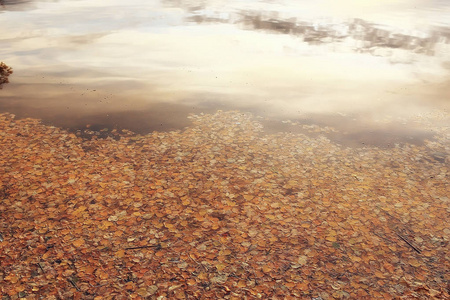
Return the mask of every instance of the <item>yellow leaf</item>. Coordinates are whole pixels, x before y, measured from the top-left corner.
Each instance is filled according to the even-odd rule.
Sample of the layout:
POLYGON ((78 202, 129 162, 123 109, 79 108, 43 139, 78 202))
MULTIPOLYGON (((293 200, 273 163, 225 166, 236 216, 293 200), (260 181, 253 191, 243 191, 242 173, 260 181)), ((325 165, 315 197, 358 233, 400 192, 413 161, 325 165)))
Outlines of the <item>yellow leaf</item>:
POLYGON ((336 236, 327 236, 326 239, 328 241, 333 242, 337 241, 336 236))
POLYGON ((73 242, 73 244, 74 246, 78 248, 78 247, 82 246, 85 242, 84 239, 80 238, 76 240, 73 242))
POLYGON ((99 269, 97 269, 95 273, 95 275, 101 279, 107 279, 109 277, 108 273, 105 272, 99 269))
POLYGON ((273 269, 269 268, 271 267, 267 265, 264 265, 262 269, 264 271, 262 272, 268 273, 273 269))
POLYGON ((352 256, 350 257, 352 261, 356 262, 360 262, 361 260, 361 258, 356 256, 352 256))
POLYGON ((245 195, 243 196, 245 200, 250 201, 255 197, 251 195, 245 195))
POLYGON ((169 229, 170 229, 174 228, 174 224, 168 223, 164 223, 164 226, 169 229))
POLYGON ((139 192, 135 192, 134 195, 134 197, 138 199, 142 199, 143 198, 143 194, 139 192))
POLYGON ((270 206, 273 208, 280 208, 281 206, 281 204, 277 202, 273 202, 275 203, 271 203, 270 206))
POLYGON ((220 263, 216 265, 217 270, 220 271, 224 270, 226 267, 226 265, 222 263, 220 263))
POLYGON ((242 288, 246 287, 247 286, 245 281, 241 280, 237 283, 237 287, 242 288))
POLYGON ((411 259, 410 261, 409 259, 409 264, 414 267, 418 267, 422 264, 416 259, 411 259))
POLYGON ((304 255, 300 255, 297 261, 297 263, 300 265, 305 265, 307 261, 308 257, 304 255))
POLYGON ((305 291, 309 289, 308 282, 305 281, 297 284, 297 288, 303 291, 305 291))
POLYGON ((423 251, 422 254, 427 257, 429 257, 433 256, 433 252, 431 251, 423 251))
POLYGON ((146 288, 141 288, 136 291, 136 293, 142 297, 145 297, 149 295, 149 293, 148 293, 146 288))
POLYGON ((21 292, 25 290, 26 288, 26 286, 24 285, 18 285, 15 289, 15 291, 20 293, 21 292))
POLYGON ((224 249, 226 250, 221 250, 219 253, 219 255, 224 256, 232 254, 230 253, 232 252, 228 249, 224 249))
POLYGON ((61 232, 62 235, 66 235, 70 233, 70 230, 68 229, 63 229, 61 232))
POLYGON ((104 220, 106 221, 103 221, 99 226, 99 228, 103 230, 108 228, 109 227, 115 225, 112 222, 108 221, 104 220))
POLYGON ((125 254, 125 250, 121 249, 115 252, 115 256, 118 258, 122 258, 125 254))
POLYGON ((19 278, 15 275, 9 275, 5 277, 5 280, 7 280, 14 284, 18 282, 19 278))

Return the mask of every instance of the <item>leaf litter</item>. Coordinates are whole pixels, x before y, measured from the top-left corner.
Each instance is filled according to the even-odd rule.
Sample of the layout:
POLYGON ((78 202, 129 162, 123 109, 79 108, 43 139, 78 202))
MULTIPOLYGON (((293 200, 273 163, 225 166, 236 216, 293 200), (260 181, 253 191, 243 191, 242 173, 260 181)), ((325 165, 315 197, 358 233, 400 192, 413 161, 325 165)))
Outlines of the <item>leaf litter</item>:
POLYGON ((193 125, 182 131, 156 132, 145 135, 122 134, 118 137, 86 139, 59 128, 44 125, 33 119, 16 120, 12 114, 0 114, 1 167, 0 198, 0 288, 4 299, 347 299, 445 299, 449 297, 449 233, 448 162, 450 133, 447 126, 435 130, 435 139, 422 145, 398 145, 391 149, 342 147, 321 136, 312 137, 290 133, 264 134, 261 123, 249 113, 219 111, 214 114, 190 115, 193 125))

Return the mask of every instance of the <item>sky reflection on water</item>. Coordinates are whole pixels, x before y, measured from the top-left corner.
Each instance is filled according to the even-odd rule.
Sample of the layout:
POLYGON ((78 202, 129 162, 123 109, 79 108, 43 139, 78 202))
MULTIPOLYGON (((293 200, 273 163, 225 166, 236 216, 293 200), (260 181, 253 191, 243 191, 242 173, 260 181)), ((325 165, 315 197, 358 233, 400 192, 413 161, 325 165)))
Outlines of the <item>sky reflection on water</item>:
POLYGON ((450 6, 442 1, 390 1, 375 5, 368 1, 349 1, 339 7, 326 0, 315 4, 286 1, 266 2, 252 1, 212 2, 150 1, 61 1, 33 2, 15 6, 4 0, 0 21, 2 29, 0 58, 14 68, 14 73, 0 100, 0 110, 43 119, 49 123, 72 128, 81 128, 87 124, 99 127, 119 127, 141 132, 182 128, 188 124, 186 115, 191 112, 209 112, 219 109, 237 109, 252 112, 272 120, 305 119, 322 123, 334 116, 345 116, 352 120, 376 120, 405 118, 437 109, 447 111, 450 92, 450 30, 448 24, 450 6))

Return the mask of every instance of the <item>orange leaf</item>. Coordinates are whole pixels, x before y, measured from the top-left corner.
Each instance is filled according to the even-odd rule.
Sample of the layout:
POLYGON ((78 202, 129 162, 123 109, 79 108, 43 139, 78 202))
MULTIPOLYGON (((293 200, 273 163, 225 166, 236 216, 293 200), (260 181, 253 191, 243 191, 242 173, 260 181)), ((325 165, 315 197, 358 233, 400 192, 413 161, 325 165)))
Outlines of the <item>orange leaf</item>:
POLYGON ((297 288, 300 290, 305 291, 309 289, 308 286, 308 282, 305 281, 297 284, 297 288))
POLYGON ((15 275, 9 275, 4 278, 4 279, 9 281, 14 284, 18 282, 19 278, 15 275))
POLYGON ((85 243, 84 239, 80 238, 76 240, 72 243, 76 248, 77 246, 77 248, 81 246, 85 243))
POLYGON ((97 269, 97 272, 96 270, 95 275, 101 279, 107 279, 109 277, 108 273, 105 272, 99 269, 97 269))
POLYGON ((228 249, 224 249, 226 250, 221 250, 219 253, 219 255, 223 256, 230 255, 232 252, 228 249))
POLYGON ((121 249, 115 252, 115 256, 118 258, 122 258, 125 254, 125 250, 121 249))
POLYGON ((246 287, 247 286, 245 281, 241 280, 237 283, 237 287, 242 288, 246 287))
POLYGON ((170 229, 174 228, 175 225, 170 223, 165 222, 164 225, 166 228, 170 229))
POLYGON ((297 259, 298 264, 302 266, 305 265, 308 259, 308 257, 304 255, 300 255, 302 256, 299 256, 298 261, 297 259))
POLYGON ((222 263, 220 263, 216 265, 217 270, 220 271, 224 270, 226 267, 226 265, 222 263))
POLYGON ((262 269, 264 271, 262 272, 268 273, 273 269, 269 268, 271 267, 267 265, 264 265, 262 269))
POLYGON ((337 241, 336 236, 327 236, 326 239, 328 241, 333 242, 337 241))

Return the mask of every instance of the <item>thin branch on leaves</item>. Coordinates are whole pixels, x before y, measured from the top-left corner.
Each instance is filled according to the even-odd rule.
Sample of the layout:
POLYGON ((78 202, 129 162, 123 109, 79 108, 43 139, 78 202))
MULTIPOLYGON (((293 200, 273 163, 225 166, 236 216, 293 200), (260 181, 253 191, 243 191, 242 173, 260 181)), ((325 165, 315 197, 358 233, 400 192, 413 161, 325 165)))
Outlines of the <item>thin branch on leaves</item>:
POLYGON ((43 273, 45 273, 45 272, 40 262, 37 263, 37 264, 39 268, 40 268, 43 273))
POLYGON ((80 291, 79 287, 77 286, 73 279, 69 278, 67 278, 67 281, 73 285, 77 291, 80 291))
POLYGON ((123 249, 126 250, 132 250, 139 249, 152 248, 156 248, 157 250, 161 249, 161 245, 159 244, 155 245, 150 245, 142 246, 130 247, 123 249))
POLYGON ((421 254, 421 251, 413 245, 412 244, 411 242, 410 242, 404 237, 397 232, 396 233, 399 238, 400 238, 414 250, 418 253, 421 254))

